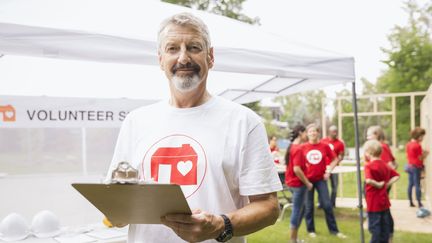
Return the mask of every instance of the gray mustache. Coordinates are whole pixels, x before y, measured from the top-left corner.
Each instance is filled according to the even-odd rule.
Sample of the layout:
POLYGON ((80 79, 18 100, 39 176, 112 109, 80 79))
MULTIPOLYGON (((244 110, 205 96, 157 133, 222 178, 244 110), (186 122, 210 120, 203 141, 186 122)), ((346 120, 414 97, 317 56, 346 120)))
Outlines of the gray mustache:
POLYGON ((174 73, 175 74, 178 69, 184 69, 182 68, 192 69, 195 73, 199 73, 200 69, 200 66, 194 63, 189 63, 185 64, 178 64, 174 65, 172 69, 172 73, 174 73))

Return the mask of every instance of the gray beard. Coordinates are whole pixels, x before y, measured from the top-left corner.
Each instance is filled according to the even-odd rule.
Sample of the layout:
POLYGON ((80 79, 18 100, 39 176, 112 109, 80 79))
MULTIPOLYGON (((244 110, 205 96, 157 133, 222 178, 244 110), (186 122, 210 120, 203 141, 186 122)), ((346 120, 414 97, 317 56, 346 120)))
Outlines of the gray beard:
POLYGON ((201 81, 198 75, 196 74, 192 75, 194 76, 189 76, 181 77, 174 75, 171 81, 174 85, 177 90, 183 93, 191 91, 197 88, 201 81))

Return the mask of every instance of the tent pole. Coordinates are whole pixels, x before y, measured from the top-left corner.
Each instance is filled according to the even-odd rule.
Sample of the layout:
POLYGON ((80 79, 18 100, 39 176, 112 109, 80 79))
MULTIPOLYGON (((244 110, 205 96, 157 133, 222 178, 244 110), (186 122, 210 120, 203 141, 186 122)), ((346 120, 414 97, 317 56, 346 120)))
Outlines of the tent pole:
POLYGON ((360 164, 359 143, 359 136, 358 121, 357 98, 355 84, 355 82, 352 82, 352 104, 354 115, 354 119, 355 141, 355 154, 357 169, 357 175, 358 197, 359 202, 358 200, 359 215, 361 242, 362 243, 364 243, 364 237, 363 216, 363 209, 362 194, 363 196, 362 190, 362 186, 361 173, 360 164))
POLYGON ((82 159, 83 175, 87 176, 88 175, 87 164, 87 151, 86 134, 86 128, 84 127, 81 128, 82 132, 82 159))

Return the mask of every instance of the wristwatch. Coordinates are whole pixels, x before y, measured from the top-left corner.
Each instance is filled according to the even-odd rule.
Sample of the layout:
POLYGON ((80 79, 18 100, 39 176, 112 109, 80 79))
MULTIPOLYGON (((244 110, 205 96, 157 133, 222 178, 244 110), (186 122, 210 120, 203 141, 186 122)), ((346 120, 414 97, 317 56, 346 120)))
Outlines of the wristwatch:
POLYGON ((229 240, 233 237, 233 228, 231 222, 227 216, 222 214, 221 217, 223 218, 225 227, 223 232, 216 238, 216 241, 221 242, 226 242, 229 240))

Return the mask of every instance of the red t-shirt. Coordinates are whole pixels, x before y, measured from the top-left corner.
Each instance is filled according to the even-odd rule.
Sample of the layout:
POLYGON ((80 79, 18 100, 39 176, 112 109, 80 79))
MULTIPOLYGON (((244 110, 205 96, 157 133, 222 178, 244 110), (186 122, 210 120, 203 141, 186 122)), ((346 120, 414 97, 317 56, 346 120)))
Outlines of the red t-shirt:
MULTIPOLYGON (((325 137, 327 138, 324 138, 320 141, 322 142, 329 145, 332 151, 335 153, 336 157, 337 157, 342 154, 343 155, 345 150, 345 146, 343 142, 340 140, 336 138, 337 139, 333 139, 329 137, 325 137)), ((332 161, 327 161, 327 164, 330 164, 331 162, 332 161)))
POLYGON ((344 154, 345 148, 345 147, 344 143, 340 140, 336 138, 337 139, 333 139, 329 137, 325 137, 327 138, 324 138, 320 141, 322 142, 329 145, 330 147, 336 154, 338 156, 342 154, 344 154))
POLYGON ((383 142, 381 142, 382 152, 381 156, 381 160, 386 163, 393 161, 395 161, 395 159, 388 144, 383 142))
MULTIPOLYGON (((389 197, 386 190, 386 185, 379 189, 372 186, 373 185, 366 184, 366 194, 367 212, 380 212, 386 210, 391 206, 390 202, 389 197)), ((395 176, 400 176, 397 172, 390 167, 389 167, 387 163, 381 160, 374 160, 366 163, 364 169, 365 179, 372 179, 378 182, 383 181, 387 184, 390 179, 395 176)))
POLYGON ((306 175, 306 168, 305 161, 302 155, 301 149, 301 145, 299 144, 292 144, 290 147, 289 161, 286 169, 285 178, 285 182, 288 186, 293 187, 299 187, 303 185, 303 182, 297 176, 294 172, 294 166, 300 166, 300 167, 306 175))
POLYGON ((306 177, 312 182, 316 182, 323 179, 326 169, 327 161, 333 161, 335 158, 335 154, 328 145, 320 142, 316 144, 306 143, 301 146, 302 152, 303 157, 305 160, 307 170, 306 177))
POLYGON ((419 158, 423 153, 423 151, 421 145, 416 141, 411 141, 406 145, 406 149, 407 159, 409 164, 414 166, 418 168, 423 168, 423 161, 419 158))

